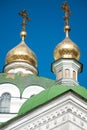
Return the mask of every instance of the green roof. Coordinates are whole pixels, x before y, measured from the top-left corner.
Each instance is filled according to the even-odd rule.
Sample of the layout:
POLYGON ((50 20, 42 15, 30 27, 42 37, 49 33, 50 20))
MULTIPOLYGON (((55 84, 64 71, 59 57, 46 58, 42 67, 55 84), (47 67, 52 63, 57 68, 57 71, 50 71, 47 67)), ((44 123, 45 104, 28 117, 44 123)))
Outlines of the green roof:
POLYGON ((0 84, 3 84, 8 83, 16 85, 19 89, 21 94, 24 90, 26 88, 29 86, 35 85, 43 87, 45 89, 46 89, 55 84, 55 81, 47 78, 44 78, 42 77, 29 74, 30 75, 25 75, 15 74, 15 75, 4 73, 0 73, 0 84))
POLYGON ((16 85, 19 89, 21 93, 22 93, 25 88, 32 85, 37 85, 43 87, 45 90, 38 94, 28 99, 22 106, 19 111, 18 115, 21 115, 45 103, 60 95, 60 94, 64 94, 63 93, 68 91, 71 90, 75 92, 84 98, 87 99, 87 89, 83 87, 79 86, 63 86, 56 84, 57 83, 53 80, 47 78, 39 77, 41 76, 29 75, 31 74, 27 75, 23 75, 17 74, 13 75, 5 73, 1 73, 0 76, 0 84, 8 83, 16 85))
POLYGON ((22 115, 25 114, 25 113, 30 111, 31 110, 32 110, 37 107, 44 104, 45 103, 46 103, 51 100, 60 95, 66 92, 71 90, 72 91, 73 91, 85 99, 87 99, 87 89, 81 86, 65 86, 57 85, 53 85, 53 86, 43 91, 35 96, 32 97, 25 102, 20 109, 18 115, 22 115))

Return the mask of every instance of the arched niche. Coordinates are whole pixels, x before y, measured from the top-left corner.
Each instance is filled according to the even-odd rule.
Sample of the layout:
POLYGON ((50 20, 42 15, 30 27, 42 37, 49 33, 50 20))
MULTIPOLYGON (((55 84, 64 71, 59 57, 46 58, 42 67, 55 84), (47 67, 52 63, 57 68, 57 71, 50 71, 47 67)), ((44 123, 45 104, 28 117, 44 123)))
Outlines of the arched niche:
POLYGON ((20 97, 20 92, 16 85, 15 85, 8 83, 3 83, 5 84, 0 84, 0 98, 3 93, 7 93, 11 94, 11 97, 20 97))
POLYGON ((65 69, 65 78, 70 78, 70 69, 65 69))
POLYGON ((35 85, 31 86, 29 86, 23 91, 22 98, 30 98, 30 97, 39 93, 44 90, 45 90, 43 87, 35 85))

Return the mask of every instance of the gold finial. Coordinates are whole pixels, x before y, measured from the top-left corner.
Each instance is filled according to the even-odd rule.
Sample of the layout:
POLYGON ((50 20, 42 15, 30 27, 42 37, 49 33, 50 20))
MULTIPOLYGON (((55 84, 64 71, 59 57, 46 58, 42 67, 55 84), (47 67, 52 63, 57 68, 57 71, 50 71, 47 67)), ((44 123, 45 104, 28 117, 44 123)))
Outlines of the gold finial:
POLYGON ((64 2, 62 6, 63 11, 64 9, 65 15, 64 17, 65 23, 64 31, 66 32, 66 37, 68 37, 68 34, 70 30, 69 21, 69 16, 71 13, 70 8, 67 2, 64 2))
POLYGON ((22 30, 20 34, 22 38, 23 41, 24 39, 25 38, 27 34, 26 31, 27 21, 30 21, 30 18, 28 18, 28 14, 26 10, 22 10, 19 14, 23 19, 23 22, 21 23, 22 27, 22 30))

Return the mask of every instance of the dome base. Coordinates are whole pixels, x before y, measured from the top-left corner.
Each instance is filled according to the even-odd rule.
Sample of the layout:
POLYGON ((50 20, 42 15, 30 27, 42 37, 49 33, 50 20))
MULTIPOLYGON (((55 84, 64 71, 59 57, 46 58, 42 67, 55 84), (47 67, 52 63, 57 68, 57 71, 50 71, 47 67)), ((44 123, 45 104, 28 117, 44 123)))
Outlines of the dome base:
POLYGON ((28 74, 32 74, 37 75, 38 73, 37 69, 33 66, 26 62, 19 61, 21 62, 17 61, 19 62, 13 62, 9 64, 7 64, 4 68, 4 72, 7 73, 12 73, 17 74, 15 73, 28 74))
POLYGON ((56 84, 67 86, 65 85, 70 86, 78 86, 79 84, 79 83, 71 78, 72 79, 66 78, 62 78, 62 79, 55 81, 58 83, 56 84))

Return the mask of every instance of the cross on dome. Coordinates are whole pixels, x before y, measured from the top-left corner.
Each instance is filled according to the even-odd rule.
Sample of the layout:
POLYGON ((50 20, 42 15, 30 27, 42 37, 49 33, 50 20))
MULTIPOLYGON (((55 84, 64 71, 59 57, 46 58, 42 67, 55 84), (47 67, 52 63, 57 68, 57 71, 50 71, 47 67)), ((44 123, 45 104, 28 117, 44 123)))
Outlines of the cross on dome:
POLYGON ((68 37, 70 35, 68 34, 70 30, 69 21, 69 17, 71 13, 70 9, 70 5, 69 7, 68 2, 65 2, 63 3, 61 8, 64 10, 65 14, 64 18, 65 22, 64 32, 66 32, 66 37, 68 37))
POLYGON ((19 12, 19 15, 23 18, 23 22, 21 23, 22 27, 22 30, 20 34, 22 38, 23 41, 24 39, 25 38, 27 34, 26 31, 27 21, 30 21, 30 18, 28 16, 28 12, 25 10, 21 10, 23 11, 19 12))

